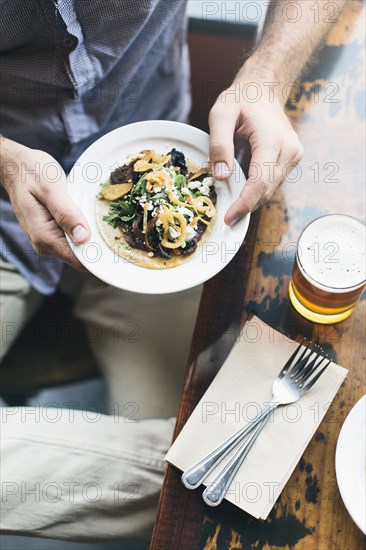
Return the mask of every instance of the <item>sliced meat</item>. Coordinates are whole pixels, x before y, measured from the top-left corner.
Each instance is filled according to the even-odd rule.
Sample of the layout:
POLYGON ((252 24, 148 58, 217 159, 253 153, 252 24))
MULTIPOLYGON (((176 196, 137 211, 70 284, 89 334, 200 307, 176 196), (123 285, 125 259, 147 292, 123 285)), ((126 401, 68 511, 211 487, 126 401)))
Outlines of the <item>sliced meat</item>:
POLYGON ((142 174, 134 171, 133 168, 136 161, 131 161, 131 163, 120 166, 113 171, 110 176, 111 183, 114 184, 127 183, 132 181, 133 184, 136 184, 139 180, 142 174))
POLYGON ((217 193, 213 185, 212 187, 211 185, 210 190, 209 197, 214 205, 216 205, 217 201, 217 193))
POLYGON ((112 184, 129 183, 127 182, 133 181, 133 163, 129 163, 131 164, 125 164, 117 168, 111 173, 110 178, 112 184))
POLYGON ((131 231, 125 233, 125 239, 126 241, 131 247, 136 248, 140 250, 149 251, 146 246, 144 241, 142 241, 136 237, 134 233, 131 231))
POLYGON ((157 251, 157 255, 167 259, 171 259, 173 254, 172 255, 172 251, 164 247, 160 244, 159 243, 157 251))
POLYGON ((156 218, 151 218, 147 225, 145 240, 146 243, 148 248, 155 253, 156 253, 160 242, 155 226, 156 220, 156 218))
POLYGON ((186 246, 183 248, 180 247, 179 250, 180 254, 184 255, 182 256, 187 256, 192 254, 196 251, 197 247, 197 243, 196 240, 192 239, 191 240, 186 242, 186 246))
POLYGON ((132 232, 137 239, 143 241, 145 240, 145 237, 142 231, 142 228, 143 220, 142 216, 137 216, 133 222, 132 225, 132 232))

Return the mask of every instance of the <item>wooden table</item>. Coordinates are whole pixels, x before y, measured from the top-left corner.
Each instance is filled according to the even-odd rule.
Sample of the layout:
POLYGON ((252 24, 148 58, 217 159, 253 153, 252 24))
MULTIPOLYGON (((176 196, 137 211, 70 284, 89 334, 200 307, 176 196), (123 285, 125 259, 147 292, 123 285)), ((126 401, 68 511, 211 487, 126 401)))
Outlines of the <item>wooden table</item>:
POLYGON ((364 188, 365 184, 364 101, 364 5, 357 0, 352 0, 332 32, 316 63, 304 80, 301 93, 286 111, 296 127, 305 148, 305 155, 298 173, 278 191, 269 203, 253 216, 241 253, 218 275, 205 285, 192 344, 184 389, 179 409, 175 433, 177 435, 226 358, 241 326, 252 313, 292 338, 301 335, 318 338, 335 360, 349 370, 349 374, 267 520, 256 520, 225 501, 217 510, 205 506, 201 499, 201 490, 190 492, 183 487, 180 481, 181 472, 172 467, 167 469, 156 525, 151 546, 152 550, 217 550, 285 548, 324 550, 358 550, 363 547, 364 537, 345 510, 337 487, 334 462, 336 442, 344 419, 354 404, 365 392, 364 382, 365 350, 364 340, 366 300, 362 300, 354 313, 348 320, 336 325, 315 325, 300 317, 288 301, 288 285, 293 263, 294 245, 303 227, 314 218, 327 213, 346 213, 363 220, 365 213, 364 188))

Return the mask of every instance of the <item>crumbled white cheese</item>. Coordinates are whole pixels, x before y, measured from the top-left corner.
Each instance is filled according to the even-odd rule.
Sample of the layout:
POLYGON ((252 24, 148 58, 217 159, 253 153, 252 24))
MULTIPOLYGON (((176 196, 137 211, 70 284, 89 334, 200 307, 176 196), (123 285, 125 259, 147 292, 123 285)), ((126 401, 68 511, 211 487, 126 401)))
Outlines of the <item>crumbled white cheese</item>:
POLYGON ((181 190, 182 195, 187 195, 189 194, 189 190, 188 187, 182 187, 181 190))
POLYGON ((148 211, 152 211, 154 208, 154 206, 152 202, 151 201, 148 205, 147 209, 148 211))
POLYGON ((146 194, 145 194, 141 196, 139 200, 140 205, 142 205, 146 203, 147 199, 146 194))
POLYGON ((210 177, 206 177, 202 182, 200 190, 202 194, 208 196, 210 193, 210 188, 214 183, 214 178, 210 177))
POLYGON ((194 217, 194 215, 192 211, 182 206, 178 206, 177 209, 177 211, 178 213, 189 217, 192 218, 194 217))
POLYGON ((203 195, 208 196, 210 193, 210 188, 208 186, 204 186, 202 185, 200 189, 200 191, 203 195))
POLYGON ((153 216, 151 217, 155 217, 159 214, 164 212, 164 210, 162 206, 156 206, 153 210, 151 214, 153 216))
POLYGON ((201 185, 201 182, 199 181, 191 181, 190 183, 189 181, 188 188, 191 190, 199 189, 201 185))
POLYGON ((162 225, 163 225, 163 223, 159 218, 156 222, 156 226, 159 227, 162 225))
POLYGON ((176 238, 180 237, 181 233, 179 230, 177 230, 171 226, 169 228, 169 234, 172 239, 178 239, 176 238))
POLYGON ((188 186, 190 190, 194 190, 196 189, 201 193, 206 196, 208 196, 210 192, 210 188, 214 183, 214 178, 210 177, 206 177, 202 182, 198 181, 194 181, 190 182, 188 186))
MULTIPOLYGON (((192 239, 197 234, 193 227, 189 225, 188 224, 186 231, 187 237, 187 241, 192 239)), ((197 227, 196 225, 195 227, 197 227)))
POLYGON ((212 186, 214 183, 214 178, 209 176, 203 179, 205 180, 202 181, 202 185, 212 186))

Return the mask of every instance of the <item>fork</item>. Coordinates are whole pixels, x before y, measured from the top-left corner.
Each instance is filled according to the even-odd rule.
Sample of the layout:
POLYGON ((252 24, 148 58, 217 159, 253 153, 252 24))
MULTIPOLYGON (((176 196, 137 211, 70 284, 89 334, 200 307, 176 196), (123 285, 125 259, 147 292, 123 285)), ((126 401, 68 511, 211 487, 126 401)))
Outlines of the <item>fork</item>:
MULTIPOLYGON (((221 503, 231 483, 258 436, 262 430, 268 419, 270 414, 277 406, 294 402, 301 398, 315 383, 330 363, 329 360, 320 370, 319 368, 327 359, 321 355, 322 350, 316 344, 312 350, 309 343, 296 363, 292 367, 286 363, 273 385, 273 397, 267 409, 267 414, 240 447, 228 463, 218 475, 210 486, 205 489, 202 496, 204 501, 211 506, 216 506, 221 503), (314 348, 318 348, 312 360, 308 362, 314 352, 314 348)), ((297 354, 302 344, 295 350, 297 354)))
POLYGON ((273 383, 272 391, 273 397, 269 404, 251 421, 195 465, 183 473, 181 480, 188 489, 196 489, 210 473, 235 446, 246 437, 245 441, 242 446, 215 480, 213 484, 204 491, 204 499, 207 504, 214 506, 220 503, 237 471, 265 424, 271 412, 280 405, 294 403, 304 395, 316 382, 331 362, 330 360, 320 369, 326 358, 321 355, 321 349, 316 343, 312 350, 310 341, 296 360, 296 358, 303 345, 304 339, 288 360, 273 383), (219 488, 223 491, 222 497, 219 488), (256 426, 256 430, 252 432, 256 426))
POLYGON ((238 449, 232 458, 214 480, 204 491, 202 495, 204 502, 210 506, 217 506, 221 503, 229 488, 231 483, 241 466, 248 453, 262 430, 269 419, 270 413, 268 413, 252 430, 238 449))

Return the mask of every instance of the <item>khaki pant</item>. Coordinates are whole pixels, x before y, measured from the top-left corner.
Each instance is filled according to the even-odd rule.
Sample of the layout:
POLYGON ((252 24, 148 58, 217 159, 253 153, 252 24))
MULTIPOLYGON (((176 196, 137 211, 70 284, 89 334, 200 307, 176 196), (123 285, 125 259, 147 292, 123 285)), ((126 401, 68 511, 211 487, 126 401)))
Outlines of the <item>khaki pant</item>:
MULTIPOLYGON (((201 291, 200 287, 178 294, 162 296, 140 295, 117 290, 86 274, 77 293, 75 315, 86 323, 92 348, 107 382, 111 414, 105 415, 68 409, 38 409, 5 407, 1 408, 1 529, 3 533, 41 536, 75 540, 149 538, 154 522, 165 467, 163 458, 170 445, 178 401, 201 291)), ((0 271, 2 324, 10 321, 20 324, 32 315, 43 300, 9 264, 1 262, 0 271)), ((63 286, 73 290, 73 278, 67 271, 63 286)), ((8 351, 12 342, 2 342, 1 357, 8 351)))

